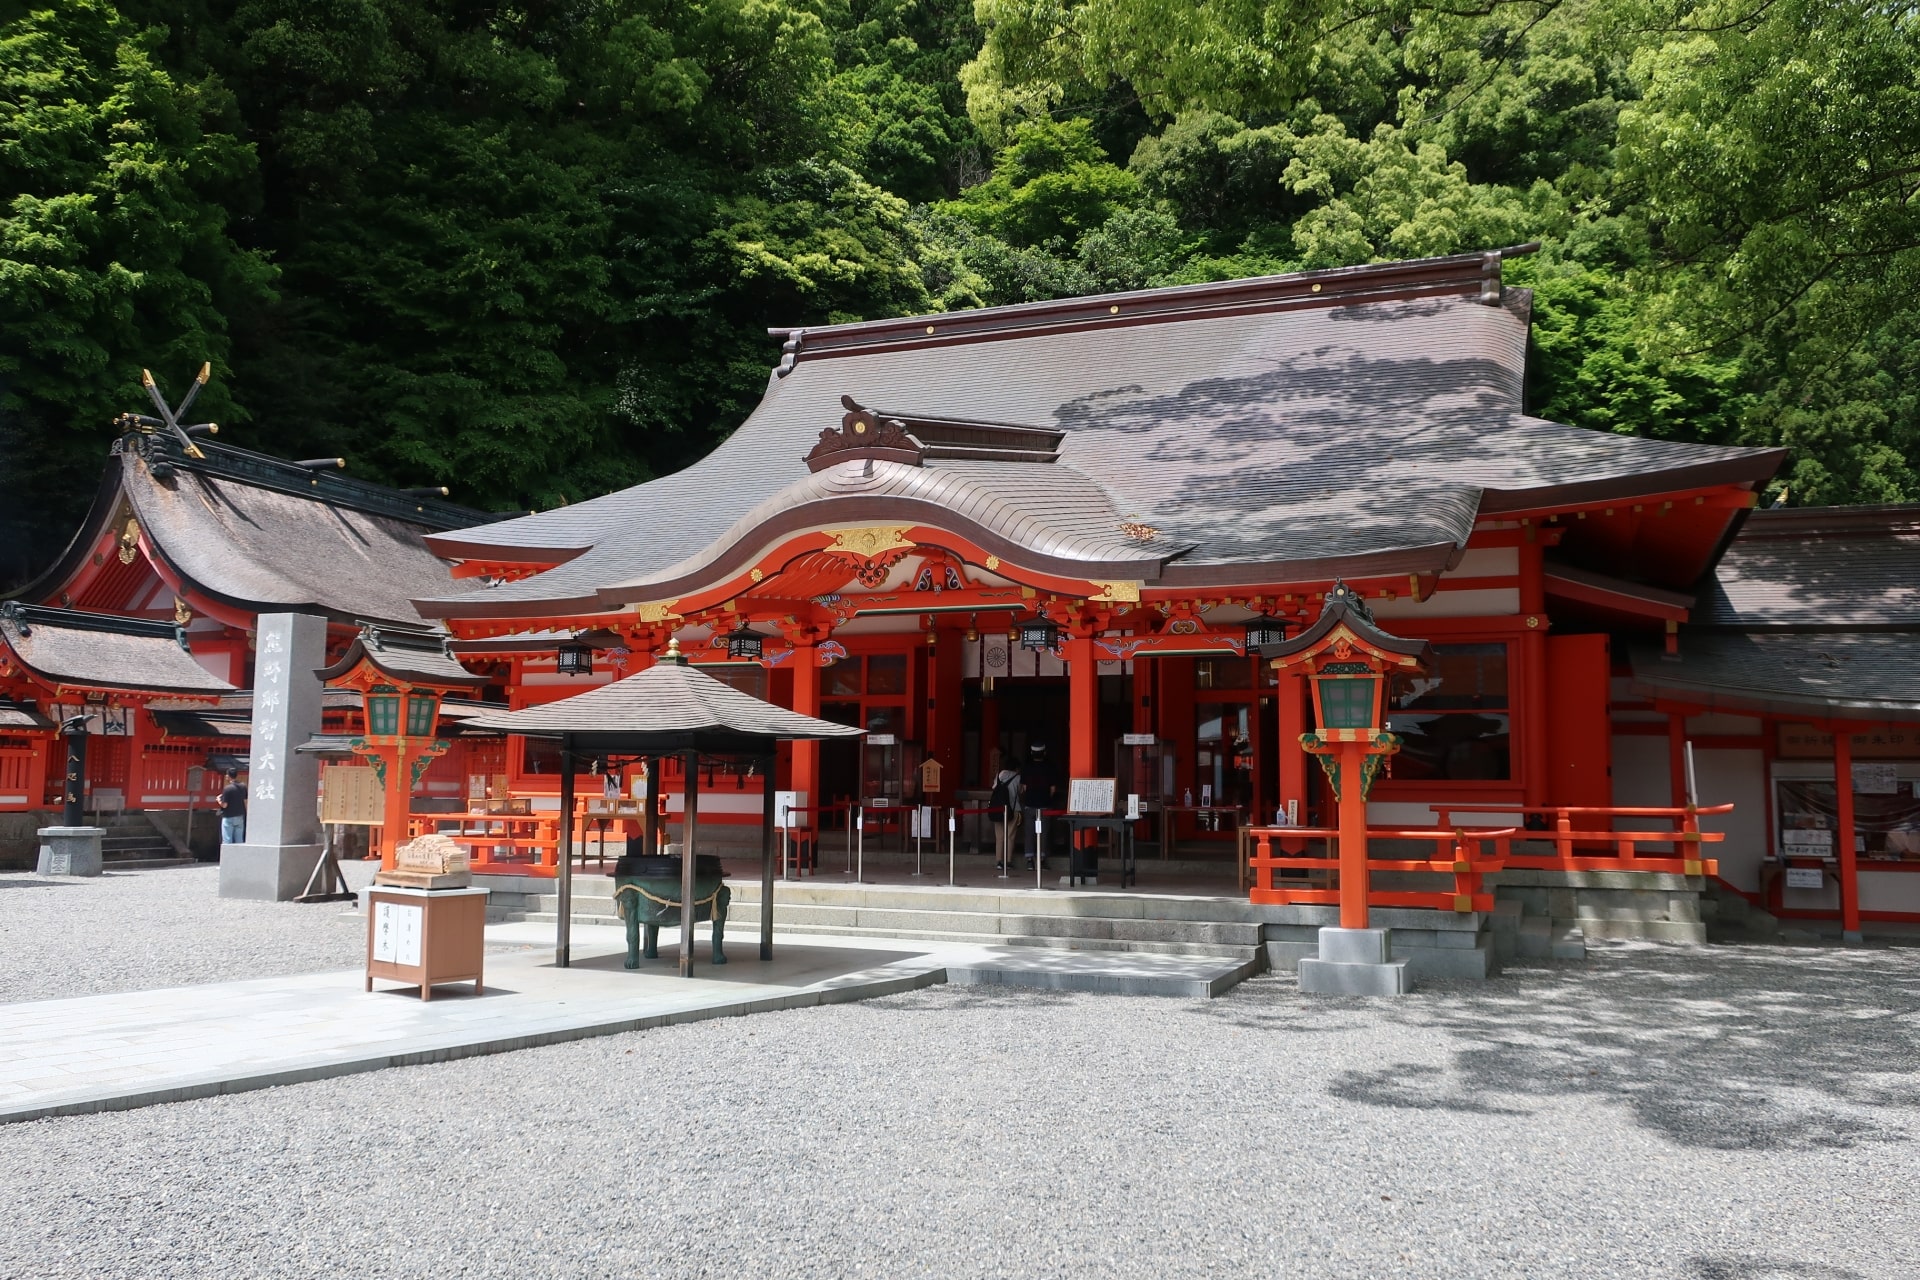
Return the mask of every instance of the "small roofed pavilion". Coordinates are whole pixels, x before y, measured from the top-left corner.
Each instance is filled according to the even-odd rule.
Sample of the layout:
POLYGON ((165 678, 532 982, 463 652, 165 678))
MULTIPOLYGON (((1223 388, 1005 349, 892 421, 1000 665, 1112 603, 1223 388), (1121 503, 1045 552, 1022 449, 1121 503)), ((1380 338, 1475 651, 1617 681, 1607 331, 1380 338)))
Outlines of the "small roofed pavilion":
MULTIPOLYGON (((681 874, 682 931, 680 973, 692 975, 693 904, 698 822, 698 760, 702 755, 752 759, 765 777, 772 778, 778 742, 857 738, 866 731, 787 710, 742 692, 687 663, 673 640, 658 663, 632 676, 567 699, 522 710, 474 717, 468 728, 560 740, 562 814, 574 812, 574 782, 579 762, 625 756, 647 760, 648 794, 645 818, 645 848, 655 849, 658 836, 660 759, 673 754, 685 762, 685 811, 681 874)), ((772 910, 774 865, 775 789, 764 788, 764 822, 762 831, 760 960, 772 960, 772 910)), ((572 822, 562 822, 556 961, 561 968, 570 965, 572 822)))

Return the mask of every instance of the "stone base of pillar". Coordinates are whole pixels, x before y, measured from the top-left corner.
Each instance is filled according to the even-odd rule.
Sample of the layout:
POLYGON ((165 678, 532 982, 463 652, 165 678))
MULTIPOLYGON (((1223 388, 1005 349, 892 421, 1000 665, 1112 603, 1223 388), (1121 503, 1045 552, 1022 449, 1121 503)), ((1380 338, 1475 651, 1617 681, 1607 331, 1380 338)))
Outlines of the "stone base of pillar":
POLYGON ((36 830, 39 841, 37 872, 44 875, 99 876, 103 868, 103 830, 96 827, 76 827, 54 826, 36 830))
POLYGON ((1388 996, 1407 994, 1412 989, 1407 960, 1391 960, 1390 930, 1325 927, 1319 930, 1319 957, 1303 957, 1298 963, 1299 987, 1305 993, 1335 995, 1388 996))
POLYGON ((243 844, 222 845, 220 856, 219 897, 269 901, 290 901, 303 891, 322 854, 322 845, 276 846, 243 844))

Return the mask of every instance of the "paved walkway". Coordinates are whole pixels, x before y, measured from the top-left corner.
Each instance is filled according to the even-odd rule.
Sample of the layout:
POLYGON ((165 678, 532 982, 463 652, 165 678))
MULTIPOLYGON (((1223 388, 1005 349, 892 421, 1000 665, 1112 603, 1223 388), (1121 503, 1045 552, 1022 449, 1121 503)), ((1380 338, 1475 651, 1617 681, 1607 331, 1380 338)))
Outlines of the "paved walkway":
POLYGON ((185 1100, 398 1066, 440 1061, 709 1018, 877 997, 954 979, 1179 995, 1206 995, 1225 988, 1232 963, 1196 958, 1030 950, 891 939, 779 939, 774 962, 760 963, 754 939, 737 939, 732 964, 711 966, 703 939, 695 978, 678 977, 676 929, 662 932, 662 959, 626 972, 623 929, 580 925, 573 930, 573 967, 562 971, 552 964, 552 925, 516 922, 488 927, 485 994, 475 997, 467 983, 438 988, 432 1002, 421 1002, 414 989, 378 982, 370 995, 358 970, 0 1005, 0 1123, 185 1100))

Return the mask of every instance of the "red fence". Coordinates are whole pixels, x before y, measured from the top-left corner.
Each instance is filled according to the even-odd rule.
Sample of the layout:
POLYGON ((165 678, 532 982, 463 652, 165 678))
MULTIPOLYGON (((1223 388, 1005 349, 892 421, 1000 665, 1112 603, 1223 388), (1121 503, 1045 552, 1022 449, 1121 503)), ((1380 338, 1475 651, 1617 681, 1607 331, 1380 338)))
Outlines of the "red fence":
POLYGON ((1454 819, 1455 814, 1489 814, 1540 819, 1551 825, 1516 831, 1509 829, 1498 837, 1499 850, 1508 867, 1534 870, 1659 872, 1690 875, 1716 875, 1717 860, 1702 858, 1702 844, 1724 842, 1725 833, 1700 830, 1699 818, 1732 812, 1734 806, 1631 807, 1480 805, 1434 806, 1440 827, 1459 827, 1482 837, 1491 832, 1454 819), (1512 851, 1514 840, 1552 842, 1554 852, 1512 851), (1623 819, 1640 824, 1636 829, 1620 830, 1611 825, 1623 819), (1672 825, 1662 829, 1647 829, 1644 823, 1660 819, 1672 825), (1643 846, 1669 845, 1668 850, 1643 852, 1643 846))
MULTIPOLYGON (((1488 854, 1488 844, 1502 845, 1514 830, 1368 829, 1368 840, 1429 841, 1436 846, 1431 859, 1368 859, 1368 872, 1421 872, 1451 875, 1451 888, 1443 890, 1373 889, 1369 881, 1367 899, 1369 906, 1429 908, 1461 912, 1493 910, 1493 894, 1484 887, 1484 875, 1502 870, 1506 864, 1500 853, 1488 854)), ((1249 900, 1264 904, 1339 904, 1338 830, 1333 828, 1263 827, 1248 831, 1254 845, 1248 859, 1253 881, 1249 900), (1321 853, 1273 853, 1273 842, 1321 842, 1321 853), (1281 882, 1277 874, 1290 875, 1292 882, 1281 882)))

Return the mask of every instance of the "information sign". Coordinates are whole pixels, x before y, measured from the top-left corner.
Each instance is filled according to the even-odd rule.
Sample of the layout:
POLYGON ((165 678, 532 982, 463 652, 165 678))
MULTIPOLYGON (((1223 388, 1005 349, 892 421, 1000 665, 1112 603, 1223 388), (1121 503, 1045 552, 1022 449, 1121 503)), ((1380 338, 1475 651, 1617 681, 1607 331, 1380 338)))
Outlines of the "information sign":
POLYGON ((1068 812, 1075 814, 1091 814, 1110 815, 1115 811, 1116 778, 1075 778, 1070 781, 1068 812))
POLYGON ((1824 873, 1821 868, 1788 867, 1785 872, 1786 887, 1792 889, 1819 889, 1823 887, 1824 873))
POLYGON ((1853 790, 1859 795, 1897 795, 1899 790, 1898 767, 1891 763, 1870 762, 1852 764, 1853 790))

